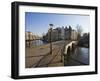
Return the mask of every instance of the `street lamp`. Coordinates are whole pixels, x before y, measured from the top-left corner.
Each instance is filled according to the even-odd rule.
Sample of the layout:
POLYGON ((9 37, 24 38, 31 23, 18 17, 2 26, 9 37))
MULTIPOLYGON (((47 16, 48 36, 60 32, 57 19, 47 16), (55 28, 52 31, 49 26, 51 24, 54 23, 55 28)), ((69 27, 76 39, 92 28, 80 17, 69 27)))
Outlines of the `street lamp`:
POLYGON ((51 38, 52 32, 53 24, 49 24, 50 28, 50 36, 49 34, 50 42, 50 54, 52 54, 52 36, 51 38))
POLYGON ((29 47, 31 47, 31 32, 29 32, 28 36, 29 34, 29 47))

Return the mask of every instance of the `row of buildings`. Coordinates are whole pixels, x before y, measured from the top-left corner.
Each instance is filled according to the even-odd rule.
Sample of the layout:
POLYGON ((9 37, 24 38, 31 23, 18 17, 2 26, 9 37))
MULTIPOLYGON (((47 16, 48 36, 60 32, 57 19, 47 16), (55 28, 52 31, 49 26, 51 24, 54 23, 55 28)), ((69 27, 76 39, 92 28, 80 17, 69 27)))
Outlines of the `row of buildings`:
POLYGON ((26 47, 29 47, 33 45, 33 41, 36 40, 38 40, 42 38, 38 36, 39 35, 34 34, 31 32, 30 31, 26 31, 25 34, 25 41, 26 47))
POLYGON ((58 27, 54 29, 50 28, 52 29, 49 29, 47 33, 45 33, 47 34, 43 36, 43 39, 46 41, 50 42, 50 39, 52 41, 65 40, 77 40, 78 35, 77 31, 72 29, 71 26, 67 27, 63 28, 65 27, 58 27))
POLYGON ((81 36, 78 42, 79 47, 80 46, 89 47, 89 42, 90 34, 88 33, 84 33, 83 36, 81 36))
POLYGON ((30 46, 31 45, 33 40, 41 40, 45 42, 48 42, 53 41, 51 42, 62 40, 77 40, 78 38, 78 34, 76 30, 73 30, 71 26, 67 27, 58 27, 54 29, 52 28, 48 29, 47 33, 45 34, 41 37, 38 36, 38 35, 31 33, 33 32, 27 31, 25 33, 26 46, 30 46))
POLYGON ((25 40, 28 40, 26 41, 31 40, 31 41, 34 40, 42 38, 37 35, 32 33, 33 32, 27 31, 25 33, 25 40))

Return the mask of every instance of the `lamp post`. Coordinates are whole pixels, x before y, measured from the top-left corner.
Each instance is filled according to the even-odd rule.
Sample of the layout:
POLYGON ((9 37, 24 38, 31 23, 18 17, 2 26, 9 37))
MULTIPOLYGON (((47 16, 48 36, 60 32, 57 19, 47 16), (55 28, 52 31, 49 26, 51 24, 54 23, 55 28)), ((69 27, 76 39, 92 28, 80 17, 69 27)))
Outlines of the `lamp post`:
POLYGON ((49 24, 50 28, 50 33, 49 37, 50 41, 49 39, 50 43, 50 54, 52 54, 52 36, 51 38, 52 32, 53 24, 49 24))
POLYGON ((29 32, 29 47, 31 47, 31 32, 29 32))

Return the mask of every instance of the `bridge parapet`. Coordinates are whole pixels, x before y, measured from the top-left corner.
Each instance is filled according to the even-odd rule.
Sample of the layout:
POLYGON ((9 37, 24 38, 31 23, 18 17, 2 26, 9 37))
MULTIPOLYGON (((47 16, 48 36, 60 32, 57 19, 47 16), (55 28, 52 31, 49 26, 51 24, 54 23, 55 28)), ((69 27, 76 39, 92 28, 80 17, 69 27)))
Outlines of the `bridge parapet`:
POLYGON ((67 60, 68 59, 69 53, 69 52, 75 48, 73 47, 77 45, 77 41, 72 41, 68 43, 64 46, 64 47, 61 54, 61 60, 64 64, 65 60, 65 56, 67 60))
POLYGON ((64 54, 67 54, 69 48, 71 51, 73 48, 73 46, 77 45, 77 41, 71 41, 71 42, 66 45, 65 44, 64 54))

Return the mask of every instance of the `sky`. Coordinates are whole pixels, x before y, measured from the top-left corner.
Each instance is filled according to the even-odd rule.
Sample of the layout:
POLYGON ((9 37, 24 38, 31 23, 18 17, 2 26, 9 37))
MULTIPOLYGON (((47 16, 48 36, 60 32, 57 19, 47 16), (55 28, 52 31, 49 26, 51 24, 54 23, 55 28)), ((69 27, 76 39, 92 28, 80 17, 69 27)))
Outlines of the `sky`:
POLYGON ((69 27, 69 25, 73 28, 71 29, 75 29, 76 31, 76 26, 79 25, 82 27, 83 33, 88 33, 89 32, 90 22, 90 16, 88 15, 81 15, 67 14, 62 14, 48 13, 39 13, 29 12, 25 12, 25 31, 30 31, 37 35, 42 36, 43 33, 47 33, 48 29, 50 28, 49 25, 49 24, 53 24, 53 26, 54 24, 53 29, 57 27, 63 27, 61 26, 67 27, 65 26, 69 27))

